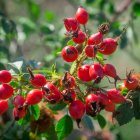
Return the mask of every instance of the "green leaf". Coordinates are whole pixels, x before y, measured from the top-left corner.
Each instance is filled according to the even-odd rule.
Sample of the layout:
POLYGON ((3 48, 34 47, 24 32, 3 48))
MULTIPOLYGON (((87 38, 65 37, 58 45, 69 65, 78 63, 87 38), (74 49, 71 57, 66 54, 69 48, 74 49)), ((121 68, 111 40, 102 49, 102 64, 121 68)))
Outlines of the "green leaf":
POLYGON ((62 102, 61 103, 55 104, 47 104, 47 108, 48 106, 52 111, 56 111, 64 109, 66 106, 66 104, 62 102))
POLYGON ((47 22, 51 22, 54 21, 55 17, 55 16, 54 12, 50 11, 46 10, 48 11, 45 11, 44 16, 47 21, 47 22))
POLYGON ((140 2, 135 2, 137 3, 134 3, 132 10, 133 8, 133 14, 136 16, 140 16, 140 2))
POLYGON ((136 92, 132 92, 132 99, 133 103, 134 115, 135 119, 140 119, 140 91, 134 91, 136 92))
POLYGON ((104 128, 106 125, 106 121, 104 117, 102 115, 98 114, 97 117, 98 122, 101 128, 104 128))
POLYGON ((40 116, 40 109, 38 105, 37 104, 32 106, 31 105, 32 115, 33 115, 35 120, 38 120, 40 116))
POLYGON ((6 33, 11 33, 16 32, 16 26, 14 22, 10 20, 9 20, 6 18, 2 18, 1 20, 1 24, 3 29, 5 32, 6 33))
POLYGON ((15 63, 8 63, 6 66, 8 70, 9 70, 12 75, 20 74, 20 72, 18 68, 17 69, 16 65, 13 64, 15 63))
POLYGON ((102 62, 103 62, 104 58, 103 54, 102 54, 98 52, 96 55, 97 59, 102 62))
POLYGON ((117 111, 117 115, 116 113, 115 117, 119 125, 123 125, 131 121, 134 116, 134 110, 132 108, 130 103, 126 103, 122 104, 119 106, 118 107, 116 111, 117 111))
POLYGON ((70 46, 73 45, 71 46, 75 45, 75 44, 72 39, 68 41, 67 44, 69 46, 70 46))
POLYGON ((35 21, 39 18, 41 10, 39 5, 36 3, 32 1, 29 1, 28 4, 28 9, 30 13, 29 13, 33 21, 34 19, 35 21))
POLYGON ((10 84, 13 88, 17 88, 19 85, 19 83, 15 81, 11 81, 10 84))
POLYGON ((19 22, 22 26, 23 30, 23 32, 27 35, 30 33, 34 32, 36 30, 36 26, 34 22, 32 22, 29 18, 21 17, 20 19, 19 17, 19 22))
POLYGON ((52 74, 53 75, 57 74, 56 73, 56 65, 54 63, 51 68, 52 74))
POLYGON ((56 126, 56 130, 58 138, 58 140, 61 140, 67 136, 72 132, 73 128, 73 122, 71 118, 69 117, 71 116, 65 115, 64 117, 59 120, 56 126))
POLYGON ((91 119, 88 115, 84 115, 83 119, 82 117, 82 122, 85 127, 86 128, 90 130, 94 130, 94 128, 93 123, 91 119))
POLYGON ((57 135, 56 133, 54 124, 53 123, 49 129, 48 129, 46 133, 42 133, 41 135, 42 137, 46 137, 47 139, 48 140, 58 140, 57 135))
POLYGON ((40 27, 41 32, 45 34, 50 34, 54 32, 55 30, 55 28, 53 24, 46 24, 48 23, 45 24, 40 27))
POLYGON ((76 67, 76 61, 74 61, 71 66, 70 70, 70 74, 73 74, 76 67))

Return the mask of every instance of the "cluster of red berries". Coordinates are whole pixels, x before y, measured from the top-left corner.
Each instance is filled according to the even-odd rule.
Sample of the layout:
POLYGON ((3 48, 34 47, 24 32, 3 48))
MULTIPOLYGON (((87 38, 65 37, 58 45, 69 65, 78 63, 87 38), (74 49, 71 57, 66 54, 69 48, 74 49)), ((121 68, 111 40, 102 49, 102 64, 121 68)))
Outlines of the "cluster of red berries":
POLYGON ((85 25, 88 20, 88 15, 87 11, 83 8, 79 7, 76 13, 75 18, 67 18, 64 20, 64 24, 67 31, 66 35, 70 36, 75 44, 75 46, 67 46, 63 48, 61 54, 63 58, 66 62, 76 62, 76 66, 74 69, 74 73, 66 72, 59 80, 59 84, 54 81, 49 82, 43 74, 33 74, 31 70, 28 67, 28 71, 30 75, 30 79, 28 79, 29 84, 32 89, 31 91, 26 90, 27 94, 23 95, 18 91, 14 89, 10 84, 11 80, 15 80, 13 75, 12 77, 8 70, 4 70, 0 71, 0 115, 4 113, 8 108, 8 99, 12 96, 14 106, 13 113, 15 120, 18 120, 22 118, 26 115, 28 106, 37 104, 44 99, 48 102, 52 104, 62 102, 68 104, 69 115, 79 123, 85 113, 91 116, 96 116, 100 111, 104 109, 110 112, 115 112, 115 104, 121 104, 127 101, 126 97, 121 94, 121 90, 125 87, 129 90, 135 90, 138 85, 138 81, 129 73, 124 81, 123 87, 119 89, 113 88, 114 89, 105 90, 96 86, 105 77, 110 77, 114 79, 116 84, 116 80, 121 80, 117 74, 115 67, 111 64, 105 64, 104 61, 97 60, 97 53, 100 53, 104 55, 109 55, 115 52, 117 45, 118 38, 116 39, 108 38, 104 39, 104 34, 108 33, 108 24, 104 24, 99 27, 99 32, 88 36, 87 30, 85 29, 85 25), (86 91, 82 91, 83 93, 80 92, 79 87, 79 82, 88 85, 86 91), (91 64, 84 64, 83 66, 83 61, 90 58, 98 61, 91 64), (77 44, 81 44, 82 52, 79 53, 76 47, 77 44), (82 31, 80 25, 84 26, 85 31, 82 31))
POLYGON ((84 103, 79 100, 76 100, 71 103, 69 107, 69 112, 72 117, 77 120, 80 120, 86 111, 87 114, 91 116, 96 116, 100 111, 104 109, 107 111, 111 112, 115 112, 115 104, 121 104, 127 101, 126 97, 121 94, 121 90, 126 88, 129 90, 134 90, 138 87, 138 82, 130 73, 124 81, 124 84, 122 84, 122 89, 116 89, 116 84, 117 80, 121 80, 117 74, 115 67, 111 64, 105 64, 104 61, 105 60, 101 61, 96 57, 97 53, 100 53, 104 55, 108 55, 112 54, 116 51, 118 44, 119 43, 117 43, 120 38, 122 34, 118 37, 114 39, 112 38, 104 38, 104 34, 106 34, 109 30, 109 24, 106 23, 101 25, 98 30, 98 32, 89 36, 88 35, 86 28, 86 24, 88 20, 88 14, 86 10, 82 7, 79 7, 75 15, 75 18, 71 17, 64 20, 64 25, 67 31, 66 35, 70 37, 73 41, 75 44, 75 46, 65 46, 62 50, 61 55, 63 59, 67 62, 73 62, 77 63, 79 62, 79 58, 86 56, 75 68, 76 76, 80 81, 85 82, 89 82, 89 83, 93 82, 93 84, 89 86, 85 92, 85 98, 84 103), (105 77, 109 78, 110 77, 114 79, 115 88, 107 90, 108 91, 101 89, 103 88, 96 88, 95 84, 97 84, 101 82, 101 80, 105 77), (84 64, 83 66, 83 61, 87 59, 89 58, 98 61, 91 64, 84 64), (77 46, 78 44, 82 48, 82 52, 78 52, 77 46), (80 26, 81 24, 85 28, 83 32, 80 26))

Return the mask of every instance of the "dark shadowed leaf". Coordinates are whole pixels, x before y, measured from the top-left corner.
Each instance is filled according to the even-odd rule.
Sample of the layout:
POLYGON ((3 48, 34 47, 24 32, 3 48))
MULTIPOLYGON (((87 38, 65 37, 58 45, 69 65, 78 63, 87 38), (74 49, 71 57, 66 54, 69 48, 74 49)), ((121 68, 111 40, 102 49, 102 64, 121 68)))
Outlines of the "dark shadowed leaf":
POLYGON ((98 122, 101 128, 104 128, 106 125, 106 121, 104 117, 102 115, 98 114, 97 117, 98 122))
POLYGON ((136 16, 140 16, 140 2, 136 2, 133 6, 133 14, 136 16))
POLYGON ((52 127, 49 128, 49 131, 48 129, 46 133, 42 133, 41 135, 42 137, 46 137, 47 139, 48 140, 58 140, 57 135, 56 133, 54 124, 50 126, 52 127))
POLYGON ((132 108, 130 103, 125 103, 123 104, 122 104, 119 106, 118 107, 116 111, 118 112, 116 114, 115 117, 119 125, 123 125, 131 121, 134 116, 134 112, 133 108, 132 108))
POLYGON ((85 128, 92 130, 94 130, 94 128, 93 123, 91 119, 88 115, 84 115, 84 117, 82 119, 82 124, 83 124, 85 128))

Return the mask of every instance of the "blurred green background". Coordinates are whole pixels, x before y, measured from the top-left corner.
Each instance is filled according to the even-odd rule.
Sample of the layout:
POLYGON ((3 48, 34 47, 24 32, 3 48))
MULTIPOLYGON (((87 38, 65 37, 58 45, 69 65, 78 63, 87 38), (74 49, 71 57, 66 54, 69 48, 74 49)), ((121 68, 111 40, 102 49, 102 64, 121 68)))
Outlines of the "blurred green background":
MULTIPOLYGON (((105 22, 109 22, 111 27, 110 28, 110 33, 107 34, 106 37, 117 37, 121 33, 123 28, 127 26, 127 31, 123 36, 120 42, 117 50, 112 56, 106 57, 110 63, 115 64, 119 75, 124 78, 126 70, 135 69, 136 72, 140 72, 140 18, 140 0, 0 0, 0 69, 4 69, 6 64, 9 62, 12 62, 19 59, 24 59, 28 62, 32 63, 35 67, 40 68, 46 67, 50 68, 52 64, 56 64, 57 71, 61 73, 69 69, 70 65, 66 63, 61 59, 60 54, 61 50, 66 44, 68 40, 64 35, 65 31, 63 24, 63 19, 67 17, 73 17, 79 5, 81 5, 86 8, 89 13, 90 20, 87 25, 87 29, 88 29, 90 33, 96 33, 99 25, 105 22)), ((140 127, 140 121, 133 121, 123 126, 113 128, 112 132, 115 138, 111 139, 126 140, 140 140, 140 135, 139 131, 140 127), (117 132, 118 136, 115 136, 117 132)), ((85 140, 88 138, 84 137, 80 140, 85 140)), ((76 139, 76 138, 73 132, 72 136, 76 139)))

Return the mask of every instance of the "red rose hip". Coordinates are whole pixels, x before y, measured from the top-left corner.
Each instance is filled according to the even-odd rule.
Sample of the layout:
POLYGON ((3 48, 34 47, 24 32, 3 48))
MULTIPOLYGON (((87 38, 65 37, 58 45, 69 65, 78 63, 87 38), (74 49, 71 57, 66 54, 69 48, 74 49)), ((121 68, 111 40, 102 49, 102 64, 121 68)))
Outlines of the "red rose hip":
POLYGON ((29 91, 26 97, 25 104, 29 105, 33 105, 37 104, 42 100, 43 92, 42 91, 37 89, 32 89, 34 90, 29 91))
POLYGON ((81 44, 86 40, 86 36, 85 33, 80 30, 80 32, 79 30, 77 36, 73 38, 73 41, 77 44, 81 44))
POLYGON ((99 32, 98 33, 92 34, 88 39, 88 45, 97 45, 101 43, 102 43, 103 39, 103 34, 99 32))
POLYGON ((67 31, 70 32, 72 31, 75 32, 79 29, 79 25, 78 21, 74 18, 65 18, 64 20, 64 24, 67 31))
POLYGON ((114 53, 117 48, 118 44, 114 39, 110 38, 105 38, 107 39, 104 39, 100 46, 99 52, 105 55, 109 55, 113 53, 114 53))
POLYGON ((78 53, 77 49, 73 46, 67 46, 63 48, 61 54, 62 58, 67 62, 71 62, 75 61, 78 57, 78 53))
POLYGON ((46 83, 47 82, 45 76, 41 74, 35 74, 30 81, 32 85, 36 87, 36 88, 40 88, 44 86, 46 83))
POLYGON ((77 75, 79 79, 85 82, 91 81, 92 80, 89 74, 89 70, 90 66, 89 64, 86 64, 82 66, 78 69, 77 75))
POLYGON ((5 112, 7 111, 8 107, 8 101, 6 100, 0 100, 0 115, 1 115, 5 112))
POLYGON ((83 7, 79 7, 77 11, 76 10, 76 15, 75 16, 77 20, 80 24, 86 24, 88 20, 88 16, 89 17, 87 12, 83 7))
POLYGON ((5 99, 9 98, 13 95, 14 91, 12 87, 13 86, 8 85, 10 84, 5 83, 3 84, 1 84, 0 87, 0 99, 5 99))
POLYGON ((5 83, 9 83, 11 81, 12 77, 9 71, 5 70, 1 70, 0 73, 0 82, 5 83))
POLYGON ((85 112, 85 107, 84 102, 83 104, 80 100, 76 100, 72 102, 69 107, 69 112, 72 118, 76 120, 81 119, 83 116, 85 112))

